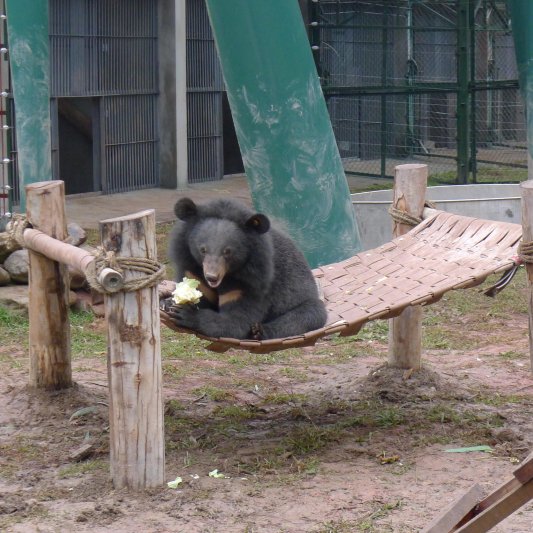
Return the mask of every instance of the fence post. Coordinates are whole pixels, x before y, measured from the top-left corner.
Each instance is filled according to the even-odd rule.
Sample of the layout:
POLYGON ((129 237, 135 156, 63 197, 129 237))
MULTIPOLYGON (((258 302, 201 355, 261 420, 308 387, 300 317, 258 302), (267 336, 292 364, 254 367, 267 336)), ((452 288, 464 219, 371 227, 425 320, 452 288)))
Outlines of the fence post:
MULTIPOLYGON (((389 320, 389 345, 388 362, 389 366, 408 369, 419 369, 421 365, 421 354, 422 336, 421 332, 422 310, 420 306, 407 307, 398 317, 389 320)), ((421 217, 424 208, 428 171, 427 165, 421 164, 396 165, 395 170, 393 206, 398 209, 416 217, 421 217)), ((412 226, 394 222, 393 237, 398 237, 408 232, 412 226)))
MULTIPOLYGON (((108 324, 108 357, 110 432, 110 458, 111 474, 115 488, 140 489, 159 486, 164 482, 164 442, 159 304, 157 285, 132 292, 121 292, 105 295, 105 313, 108 324)), ((106 251, 111 251, 122 257, 143 257, 156 260, 155 215, 153 210, 147 210, 132 215, 100 221, 100 232, 103 246, 106 251)), ((124 277, 126 282, 140 276, 137 272, 125 270, 124 277)))
MULTIPOLYGON (((533 241, 533 180, 529 180, 520 184, 522 201, 521 202, 522 218, 523 242, 528 243, 533 241)), ((527 292, 528 296, 529 337, 529 343, 531 367, 533 373, 533 264, 526 262, 526 268, 528 284, 528 288, 527 292)))
MULTIPOLYGON (((68 311, 69 281, 67 267, 38 253, 28 250, 29 256, 29 344, 30 366, 30 386, 48 389, 63 389, 72 385, 70 334, 68 311)), ((27 203, 27 217, 33 226, 50 236, 61 241, 67 237, 64 197, 64 185, 62 181, 46 181, 31 184, 26 187, 27 203)))

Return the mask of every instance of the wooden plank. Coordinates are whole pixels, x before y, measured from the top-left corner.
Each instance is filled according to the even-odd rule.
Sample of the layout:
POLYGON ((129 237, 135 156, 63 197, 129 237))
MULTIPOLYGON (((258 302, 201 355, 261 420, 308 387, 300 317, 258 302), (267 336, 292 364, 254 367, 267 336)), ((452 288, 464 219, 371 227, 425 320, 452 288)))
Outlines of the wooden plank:
POLYGON ((483 495, 482 489, 479 484, 475 484, 466 493, 449 505, 447 509, 439 516, 432 521, 421 533, 448 533, 454 530, 455 526, 475 507, 483 495))
POLYGON ((514 474, 515 478, 523 484, 527 483, 533 479, 533 452, 531 452, 527 458, 515 469, 514 474))
POLYGON ((533 481, 530 481, 523 485, 519 483, 505 496, 494 503, 479 514, 471 519, 468 523, 456 530, 456 533, 484 533, 488 531, 533 498, 533 481))

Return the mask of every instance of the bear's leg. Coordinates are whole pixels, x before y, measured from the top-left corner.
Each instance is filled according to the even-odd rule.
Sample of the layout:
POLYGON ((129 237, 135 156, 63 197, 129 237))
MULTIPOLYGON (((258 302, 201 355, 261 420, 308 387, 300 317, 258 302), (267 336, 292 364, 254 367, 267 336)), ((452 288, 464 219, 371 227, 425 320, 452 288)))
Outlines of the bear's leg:
POLYGON ((210 337, 230 337, 241 339, 249 338, 252 324, 260 321, 263 315, 251 306, 233 306, 231 313, 224 309, 220 311, 198 308, 191 305, 170 306, 172 307, 165 311, 168 315, 177 326, 187 328, 204 334, 210 337))
POLYGON ((320 328, 326 323, 327 317, 327 312, 322 301, 317 299, 308 300, 279 317, 269 322, 253 325, 252 332, 257 340, 266 339, 283 338, 298 335, 320 328))

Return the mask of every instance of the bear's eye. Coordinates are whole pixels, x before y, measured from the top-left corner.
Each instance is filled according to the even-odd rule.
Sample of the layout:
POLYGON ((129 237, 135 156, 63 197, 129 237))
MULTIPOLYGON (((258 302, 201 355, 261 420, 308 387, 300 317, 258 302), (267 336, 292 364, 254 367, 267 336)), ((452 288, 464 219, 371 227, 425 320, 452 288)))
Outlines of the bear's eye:
POLYGON ((227 257, 231 255, 232 252, 230 248, 225 248, 223 251, 223 255, 227 257))
POLYGON ((199 249, 200 253, 203 255, 205 255, 207 251, 205 246, 201 246, 199 249))

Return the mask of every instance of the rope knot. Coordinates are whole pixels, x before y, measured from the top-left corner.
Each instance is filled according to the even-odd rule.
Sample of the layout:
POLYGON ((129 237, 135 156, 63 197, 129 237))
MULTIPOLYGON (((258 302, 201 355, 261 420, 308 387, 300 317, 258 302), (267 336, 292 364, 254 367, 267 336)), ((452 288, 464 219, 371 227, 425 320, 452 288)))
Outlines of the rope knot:
POLYGON ((533 242, 524 242, 523 240, 519 242, 518 251, 518 256, 520 260, 524 263, 533 263, 533 242))
POLYGON ((22 249, 25 245, 23 235, 25 229, 33 227, 32 226, 26 216, 21 214, 14 214, 6 229, 6 231, 13 242, 17 243, 22 249))
MULTIPOLYGON (((391 216, 394 222, 406 225, 413 226, 413 227, 421 223, 423 219, 422 217, 417 217, 410 214, 391 205, 388 210, 388 212, 391 216)), ((432 202, 427 199, 424 203, 424 207, 428 207, 432 209, 436 209, 436 205, 432 202)))
POLYGON ((125 282, 120 290, 123 292, 131 292, 156 285, 165 278, 165 266, 155 260, 147 258, 123 257, 118 256, 115 251, 107 251, 100 247, 95 251, 95 268, 93 272, 86 272, 86 278, 91 287, 98 292, 103 293, 110 293, 99 281, 99 277, 103 270, 107 268, 114 270, 121 274, 126 270, 135 271, 138 275, 125 282))

